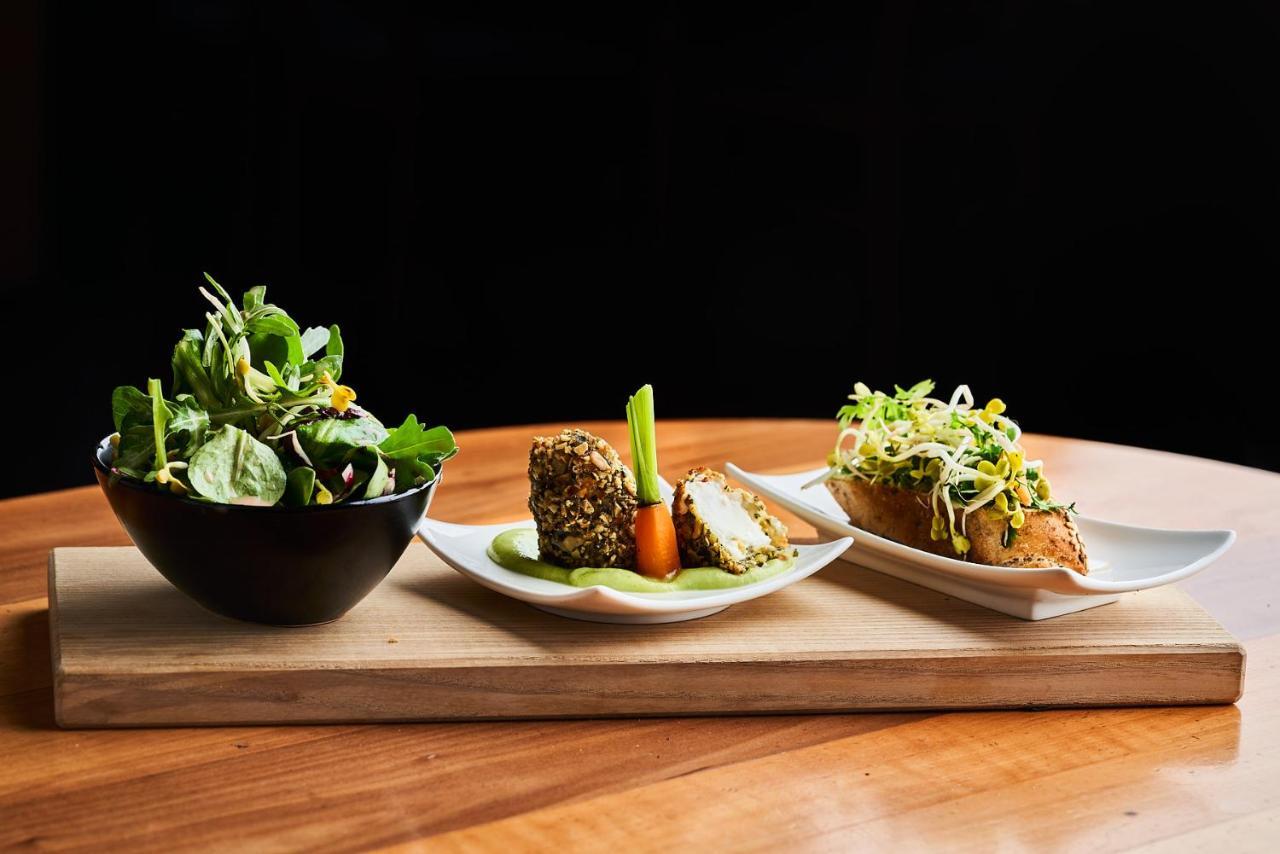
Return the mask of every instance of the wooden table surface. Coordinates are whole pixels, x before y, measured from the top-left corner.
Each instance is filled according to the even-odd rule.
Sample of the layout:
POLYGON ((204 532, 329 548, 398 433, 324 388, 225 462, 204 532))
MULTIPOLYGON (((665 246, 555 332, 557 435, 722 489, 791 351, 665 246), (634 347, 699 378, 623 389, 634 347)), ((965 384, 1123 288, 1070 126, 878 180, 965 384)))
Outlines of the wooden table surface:
MULTIPOLYGON (((0 501, 0 848, 351 850, 400 846, 448 849, 667 849, 686 842, 713 848, 847 849, 854 846, 1096 850, 1274 850, 1280 837, 1280 604, 1275 576, 1280 548, 1280 475, 1193 458, 1058 438, 1030 436, 1030 454, 1046 459, 1057 493, 1074 497, 1087 515, 1169 527, 1234 527, 1240 540, 1217 564, 1184 586, 1248 646, 1246 693, 1237 706, 1068 711, 888 714, 499 723, 221 728, 120 731, 60 731, 52 718, 45 573, 48 550, 55 546, 128 544, 96 486, 0 501)), ((665 421, 658 427, 663 471, 670 479, 695 464, 721 465, 727 460, 757 470, 799 470, 820 463, 834 437, 830 421, 665 421)), ((465 432, 431 511, 440 520, 477 523, 511 520, 525 513, 524 469, 530 435, 554 428, 526 426, 465 432)), ((583 424, 625 448, 624 424, 583 424)), ((799 539, 813 530, 781 513, 799 539)))

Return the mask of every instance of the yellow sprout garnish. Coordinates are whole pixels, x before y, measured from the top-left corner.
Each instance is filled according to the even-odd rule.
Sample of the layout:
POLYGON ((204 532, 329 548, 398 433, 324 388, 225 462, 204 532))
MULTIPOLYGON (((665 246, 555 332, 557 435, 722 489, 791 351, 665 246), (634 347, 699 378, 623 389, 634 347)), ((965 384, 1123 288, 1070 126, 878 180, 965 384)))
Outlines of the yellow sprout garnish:
POLYGON ((337 384, 328 371, 325 371, 320 379, 321 383, 329 388, 331 392, 330 406, 339 412, 345 412, 351 403, 357 396, 354 390, 349 386, 337 384))
POLYGON ((166 465, 156 471, 155 481, 163 485, 167 484, 171 492, 178 495, 186 494, 188 491, 187 487, 172 473, 171 469, 185 469, 189 465, 185 462, 179 461, 169 461, 166 465))

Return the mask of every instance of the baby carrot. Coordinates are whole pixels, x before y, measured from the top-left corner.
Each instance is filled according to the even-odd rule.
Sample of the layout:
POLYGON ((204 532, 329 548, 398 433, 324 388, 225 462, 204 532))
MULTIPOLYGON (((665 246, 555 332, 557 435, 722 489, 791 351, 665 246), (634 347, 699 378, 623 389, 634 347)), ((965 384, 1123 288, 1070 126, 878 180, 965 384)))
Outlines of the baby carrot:
POLYGON ((657 578, 666 578, 681 569, 674 526, 669 509, 662 500, 659 492, 656 455, 656 434, 652 385, 644 385, 628 402, 626 410, 630 436, 632 465, 636 479, 638 506, 635 516, 636 569, 641 575, 657 578))
POLYGON ((638 508, 635 515, 636 571, 642 575, 659 579, 667 578, 681 568, 674 525, 669 509, 663 502, 638 508))

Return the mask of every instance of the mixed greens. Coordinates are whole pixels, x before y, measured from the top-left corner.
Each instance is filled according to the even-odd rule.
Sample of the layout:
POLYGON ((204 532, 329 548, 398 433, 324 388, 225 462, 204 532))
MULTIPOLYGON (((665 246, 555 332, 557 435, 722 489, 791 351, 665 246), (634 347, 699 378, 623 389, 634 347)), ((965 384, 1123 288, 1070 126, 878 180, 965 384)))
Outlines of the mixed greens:
POLYGON ((982 410, 973 410, 973 398, 967 386, 960 385, 947 402, 927 396, 934 391, 934 382, 926 379, 907 389, 896 386, 893 396, 857 383, 848 403, 836 414, 842 431, 828 460, 830 468, 817 482, 834 477, 852 477, 927 494, 934 514, 931 535, 934 541, 949 539, 957 554, 969 552, 970 542, 964 533, 969 514, 980 511, 1007 522, 1002 545, 1010 545, 1025 522, 1028 509, 1074 511, 1074 507, 1052 501, 1050 481, 1042 474, 1042 461, 1027 461, 1019 440, 1021 432, 1017 424, 1004 415, 1006 406, 999 398, 990 400, 982 410))
POLYGON ((172 355, 173 384, 169 398, 164 396, 160 379, 149 379, 145 390, 121 385, 112 393, 114 472, 184 495, 217 503, 292 506, 324 505, 387 495, 434 481, 442 463, 458 451, 452 434, 445 426, 426 428, 411 414, 391 432, 373 415, 354 404, 356 392, 340 384, 345 349, 338 325, 303 329, 282 309, 266 302, 264 286, 245 291, 239 308, 223 287, 204 274, 214 293, 198 288, 213 309, 205 313, 205 330, 185 329, 172 355))

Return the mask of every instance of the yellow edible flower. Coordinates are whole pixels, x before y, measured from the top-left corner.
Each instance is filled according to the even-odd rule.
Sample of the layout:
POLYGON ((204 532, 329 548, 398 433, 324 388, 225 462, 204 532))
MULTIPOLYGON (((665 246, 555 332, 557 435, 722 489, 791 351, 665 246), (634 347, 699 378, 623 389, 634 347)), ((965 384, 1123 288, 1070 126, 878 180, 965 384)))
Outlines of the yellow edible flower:
POLYGON ((330 406, 339 412, 345 412, 352 401, 356 399, 356 393, 351 387, 337 384, 327 370, 321 377, 321 383, 329 388, 331 392, 330 406))

